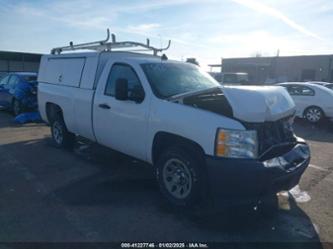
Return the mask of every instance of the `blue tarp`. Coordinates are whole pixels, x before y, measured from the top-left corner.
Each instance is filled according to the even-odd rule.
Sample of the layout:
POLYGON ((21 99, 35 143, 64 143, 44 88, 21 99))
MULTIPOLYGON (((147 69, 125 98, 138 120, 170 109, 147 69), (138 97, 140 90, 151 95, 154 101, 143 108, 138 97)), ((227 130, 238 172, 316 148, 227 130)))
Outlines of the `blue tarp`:
POLYGON ((39 113, 40 112, 28 112, 30 113, 25 113, 19 114, 19 115, 15 117, 15 122, 22 124, 32 122, 42 122, 42 119, 39 113))
POLYGON ((14 93, 15 98, 19 100, 26 108, 32 109, 36 109, 37 107, 37 99, 36 95, 32 95, 31 93, 34 89, 36 87, 34 84, 25 82, 20 82, 16 87, 14 93))

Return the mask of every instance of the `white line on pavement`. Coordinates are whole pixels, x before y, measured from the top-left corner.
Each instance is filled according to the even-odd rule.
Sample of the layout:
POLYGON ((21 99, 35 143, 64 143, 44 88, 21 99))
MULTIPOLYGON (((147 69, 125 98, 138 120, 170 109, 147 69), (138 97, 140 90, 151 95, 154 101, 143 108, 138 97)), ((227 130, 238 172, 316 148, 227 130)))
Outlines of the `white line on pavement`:
POLYGON ((330 171, 319 166, 313 164, 309 164, 309 167, 319 170, 324 171, 328 172, 326 171, 330 171))

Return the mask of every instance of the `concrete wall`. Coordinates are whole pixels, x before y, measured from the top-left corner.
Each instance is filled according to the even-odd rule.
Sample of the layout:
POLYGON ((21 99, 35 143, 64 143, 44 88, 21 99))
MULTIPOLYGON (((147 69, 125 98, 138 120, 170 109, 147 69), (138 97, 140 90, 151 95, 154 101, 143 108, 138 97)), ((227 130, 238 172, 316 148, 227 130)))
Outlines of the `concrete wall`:
POLYGON ((223 59, 222 66, 222 72, 245 72, 249 74, 249 78, 251 83, 268 83, 290 81, 303 81, 312 80, 333 82, 333 55, 318 55, 314 56, 301 56, 279 57, 264 57, 242 58, 237 58, 223 59))
POLYGON ((0 58, 0 71, 11 72, 19 71, 21 72, 25 71, 30 72, 38 72, 39 66, 39 62, 31 62, 23 61, 25 62, 19 61, 5 60, 1 60, 0 58))
POLYGON ((38 72, 40 61, 41 55, 39 54, 25 53, 18 52, 14 52, 0 51, 0 76, 9 72, 38 72))

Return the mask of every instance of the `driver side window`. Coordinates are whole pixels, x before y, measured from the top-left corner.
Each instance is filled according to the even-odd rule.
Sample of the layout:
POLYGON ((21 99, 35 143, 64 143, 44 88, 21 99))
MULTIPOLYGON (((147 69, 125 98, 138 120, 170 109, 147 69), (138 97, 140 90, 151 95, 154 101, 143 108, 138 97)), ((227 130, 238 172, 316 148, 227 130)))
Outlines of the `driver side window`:
POLYGON ((134 70, 133 70, 131 66, 124 64, 115 64, 111 69, 109 76, 108 81, 106 85, 105 92, 106 95, 115 96, 115 90, 116 80, 120 78, 122 79, 126 79, 128 82, 128 90, 129 92, 137 88, 142 88, 140 81, 134 70))
POLYGON ((11 94, 14 94, 16 87, 19 81, 19 79, 16 75, 12 75, 12 77, 11 75, 8 83, 5 87, 7 89, 8 89, 11 94))
POLYGON ((8 82, 9 78, 9 76, 5 76, 5 77, 1 79, 0 84, 0 85, 4 87, 8 82))
POLYGON ((105 95, 114 96, 115 96, 115 89, 116 81, 119 79, 126 79, 128 82, 128 96, 131 96, 132 93, 138 90, 144 91, 143 90, 143 88, 139 79, 136 73, 132 67, 126 64, 122 64, 118 63, 120 64, 114 64, 111 69, 106 86, 105 91, 105 95))
POLYGON ((288 86, 288 88, 287 89, 290 94, 290 95, 299 96, 314 96, 315 94, 315 92, 311 89, 305 86, 293 85, 292 86, 288 86))

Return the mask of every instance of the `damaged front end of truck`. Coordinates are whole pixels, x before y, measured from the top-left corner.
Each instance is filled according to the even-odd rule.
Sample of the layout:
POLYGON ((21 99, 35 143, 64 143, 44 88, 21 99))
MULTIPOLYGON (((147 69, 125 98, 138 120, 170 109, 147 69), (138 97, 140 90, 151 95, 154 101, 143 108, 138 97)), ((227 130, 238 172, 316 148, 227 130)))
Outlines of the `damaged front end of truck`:
POLYGON ((310 160, 310 150, 305 141, 295 135, 292 127, 295 111, 295 105, 288 93, 282 87, 236 86, 220 87, 174 96, 168 100, 181 104, 204 110, 228 117, 241 123, 246 131, 231 131, 219 129, 217 133, 216 151, 215 156, 206 156, 206 162, 211 190, 217 202, 232 203, 241 203, 261 199, 267 196, 272 196, 279 191, 288 190, 297 185, 310 160), (242 142, 243 132, 252 134, 254 144, 246 143, 252 139, 251 135, 242 142), (253 145, 253 153, 242 153, 243 149, 253 145), (224 152, 229 150, 229 154, 224 152))

